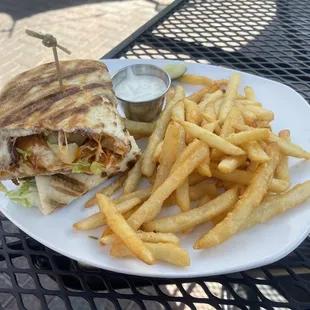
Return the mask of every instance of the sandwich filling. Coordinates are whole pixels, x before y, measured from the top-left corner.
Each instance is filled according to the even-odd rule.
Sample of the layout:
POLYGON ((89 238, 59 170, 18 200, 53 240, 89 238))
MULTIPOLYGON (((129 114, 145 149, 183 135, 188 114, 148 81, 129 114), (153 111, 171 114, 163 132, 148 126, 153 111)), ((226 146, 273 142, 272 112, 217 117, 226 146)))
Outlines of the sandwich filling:
POLYGON ((35 173, 43 173, 56 171, 60 170, 70 172, 78 173, 99 174, 104 175, 114 167, 120 163, 128 152, 128 147, 121 141, 117 141, 112 137, 104 135, 95 134, 91 135, 84 135, 81 133, 68 133, 61 131, 47 134, 24 136, 11 139, 13 144, 11 148, 12 152, 11 157, 13 160, 7 169, 0 171, 4 174, 14 172, 20 175, 26 174, 29 169, 35 173))

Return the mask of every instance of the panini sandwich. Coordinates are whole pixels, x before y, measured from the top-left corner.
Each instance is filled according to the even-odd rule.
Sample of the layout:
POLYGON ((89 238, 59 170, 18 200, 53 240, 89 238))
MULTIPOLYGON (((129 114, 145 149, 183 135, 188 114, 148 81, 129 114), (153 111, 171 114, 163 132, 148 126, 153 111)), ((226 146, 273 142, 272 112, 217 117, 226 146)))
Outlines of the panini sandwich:
POLYGON ((51 63, 45 64, 23 73, 15 77, 5 85, 0 94, 0 180, 46 175, 78 173, 95 174, 105 177, 125 170, 140 156, 140 152, 134 140, 125 128, 117 111, 117 104, 107 67, 102 62, 93 60, 72 60, 60 62, 62 74, 63 86, 59 86, 55 64, 51 63))

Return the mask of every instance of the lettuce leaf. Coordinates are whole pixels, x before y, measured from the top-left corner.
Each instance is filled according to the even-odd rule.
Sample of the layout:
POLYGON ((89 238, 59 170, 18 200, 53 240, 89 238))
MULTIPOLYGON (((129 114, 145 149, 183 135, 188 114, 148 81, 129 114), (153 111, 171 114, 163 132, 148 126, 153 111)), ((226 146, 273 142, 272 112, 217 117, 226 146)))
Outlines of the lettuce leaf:
POLYGON ((23 181, 21 186, 15 190, 11 190, 11 191, 7 190, 5 186, 0 182, 0 191, 4 192, 8 198, 17 202, 26 207, 37 207, 40 205, 40 201, 38 191, 36 185, 35 179, 31 180, 23 181))
POLYGON ((89 172, 90 170, 90 164, 87 159, 81 159, 77 161, 72 168, 72 172, 75 173, 82 173, 89 172))
POLYGON ((94 174, 101 174, 102 172, 106 172, 106 166, 104 164, 97 162, 94 161, 90 166, 90 171, 94 174))
POLYGON ((23 158, 26 162, 29 156, 30 157, 32 153, 31 151, 25 151, 21 149, 16 147, 15 150, 21 155, 22 155, 23 158))

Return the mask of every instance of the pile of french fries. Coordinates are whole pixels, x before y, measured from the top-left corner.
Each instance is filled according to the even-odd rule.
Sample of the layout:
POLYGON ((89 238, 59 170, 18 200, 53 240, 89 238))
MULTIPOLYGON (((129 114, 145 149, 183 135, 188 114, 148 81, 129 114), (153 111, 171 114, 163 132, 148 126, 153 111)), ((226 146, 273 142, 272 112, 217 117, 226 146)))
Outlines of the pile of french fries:
POLYGON ((117 257, 135 257, 148 264, 153 264, 157 260, 184 267, 190 265, 189 253, 180 247, 180 239, 175 233, 190 234, 198 225, 211 221, 215 226, 208 231, 192 246, 195 250, 219 245, 237 233, 256 224, 267 221, 276 215, 295 207, 310 198, 310 181, 294 186, 290 191, 290 178, 287 160, 289 156, 310 160, 310 154, 299 146, 290 142, 290 130, 282 130, 277 134, 273 132, 270 124, 274 117, 274 113, 266 109, 256 100, 254 90, 248 86, 244 88, 244 95, 238 95, 241 77, 239 73, 234 73, 229 80, 213 80, 206 77, 191 75, 183 75, 179 82, 205 86, 202 90, 187 97, 181 84, 171 88, 168 93, 165 108, 155 123, 138 123, 124 119, 127 129, 137 138, 149 136, 147 148, 130 172, 122 176, 109 186, 97 193, 95 197, 86 203, 86 208, 98 204, 100 211, 72 225, 76 230, 88 230, 107 225, 100 239, 101 245, 112 245, 110 255, 117 257), (162 209, 174 205, 179 206, 179 213, 173 216, 157 219, 162 209), (137 190, 142 178, 147 178, 151 186, 137 190), (108 198, 123 187, 123 195, 112 200, 108 198))

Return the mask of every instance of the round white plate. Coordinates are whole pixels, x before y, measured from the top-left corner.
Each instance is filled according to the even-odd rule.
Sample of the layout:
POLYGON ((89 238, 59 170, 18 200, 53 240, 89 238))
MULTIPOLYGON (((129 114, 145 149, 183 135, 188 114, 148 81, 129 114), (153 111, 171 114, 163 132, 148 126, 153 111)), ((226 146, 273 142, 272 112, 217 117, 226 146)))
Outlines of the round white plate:
MULTIPOLYGON (((191 248, 198 238, 210 228, 211 224, 202 225, 196 229, 188 236, 181 236, 181 246, 189 251, 191 259, 191 266, 187 268, 181 268, 158 262, 154 266, 149 266, 135 259, 120 259, 109 256, 109 246, 99 246, 99 241, 88 238, 89 235, 101 236, 102 228, 91 231, 81 232, 72 229, 73 223, 97 211, 97 206, 89 209, 84 209, 84 203, 97 191, 94 190, 62 209, 48 216, 43 216, 37 208, 25 208, 7 199, 3 193, 0 194, 0 209, 8 219, 32 237, 48 247, 64 255, 81 262, 101 268, 123 273, 154 277, 164 277, 169 278, 205 276, 228 273, 249 269, 271 263, 285 256, 300 244, 309 233, 310 219, 310 201, 269 221, 237 234, 226 242, 216 247, 197 251, 191 248)), ((282 84, 242 72, 242 83, 239 91, 242 92, 244 86, 249 85, 253 87, 258 101, 263 103, 264 107, 272 110, 275 114, 273 128, 275 132, 287 128, 291 130, 292 141, 310 151, 310 110, 306 101, 292 89, 282 84)), ((188 63, 188 73, 207 76, 216 79, 227 79, 235 71, 226 68, 192 63, 188 63)), ((303 182, 310 179, 310 162, 290 158, 290 169, 292 185, 303 182)), ((123 67, 130 64, 145 62, 141 60, 104 60, 112 74, 123 67)), ((171 61, 147 60, 146 62, 161 66, 171 63, 171 61)), ((177 207, 164 209, 162 216, 177 212, 177 207)), ((199 88, 184 86, 188 95, 199 88)))

